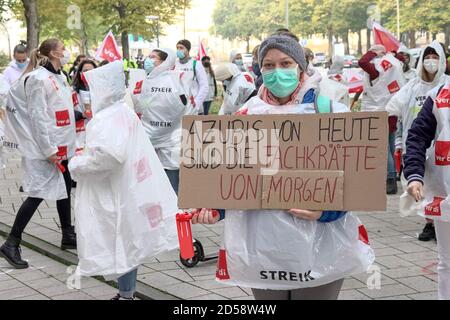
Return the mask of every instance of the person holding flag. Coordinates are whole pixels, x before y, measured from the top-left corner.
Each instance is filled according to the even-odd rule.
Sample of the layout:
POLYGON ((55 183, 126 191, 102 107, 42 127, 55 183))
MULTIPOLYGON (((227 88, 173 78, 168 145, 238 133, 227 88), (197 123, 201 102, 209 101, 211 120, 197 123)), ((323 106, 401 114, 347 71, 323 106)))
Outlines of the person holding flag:
POLYGON ((177 50, 177 58, 175 69, 183 74, 181 76, 184 86, 190 91, 190 98, 193 108, 188 112, 192 114, 203 114, 203 103, 208 95, 209 89, 208 77, 202 63, 190 57, 191 45, 189 40, 184 39, 179 41, 176 46, 177 50))
MULTIPOLYGON (((363 55, 359 61, 359 65, 364 71, 364 91, 361 106, 361 111, 385 111, 388 103, 395 93, 399 91, 405 84, 406 80, 403 73, 403 56, 397 54, 400 44, 389 32, 381 28, 378 24, 374 23, 374 35, 375 43, 366 54, 363 55)), ((388 164, 387 187, 387 194, 397 194, 397 175, 394 158, 395 146, 395 136, 397 129, 397 117, 389 116, 388 164)))

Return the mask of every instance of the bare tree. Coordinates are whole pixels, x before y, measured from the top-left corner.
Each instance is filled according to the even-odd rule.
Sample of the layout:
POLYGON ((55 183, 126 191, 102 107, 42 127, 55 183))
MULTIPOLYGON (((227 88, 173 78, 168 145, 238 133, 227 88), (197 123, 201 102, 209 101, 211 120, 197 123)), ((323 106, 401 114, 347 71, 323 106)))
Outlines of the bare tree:
POLYGON ((26 20, 27 30, 27 46, 30 51, 38 47, 39 43, 40 26, 38 12, 38 7, 37 0, 22 0, 26 20))

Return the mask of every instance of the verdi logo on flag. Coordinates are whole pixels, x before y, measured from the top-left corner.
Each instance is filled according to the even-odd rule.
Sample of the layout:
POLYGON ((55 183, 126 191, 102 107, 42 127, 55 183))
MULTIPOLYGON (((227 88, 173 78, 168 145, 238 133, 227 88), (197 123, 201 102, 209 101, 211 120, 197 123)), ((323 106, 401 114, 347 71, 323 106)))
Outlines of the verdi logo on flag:
POLYGON ((113 62, 118 60, 122 60, 122 57, 119 51, 117 43, 111 30, 106 36, 102 44, 98 50, 96 54, 96 59, 101 61, 106 60, 110 62, 113 62))

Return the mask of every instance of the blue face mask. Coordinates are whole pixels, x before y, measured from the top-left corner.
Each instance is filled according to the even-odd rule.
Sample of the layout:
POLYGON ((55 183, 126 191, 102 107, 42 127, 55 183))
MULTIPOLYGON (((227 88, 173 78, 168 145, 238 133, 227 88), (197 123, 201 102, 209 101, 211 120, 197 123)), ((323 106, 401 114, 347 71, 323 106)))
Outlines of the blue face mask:
POLYGON ((185 55, 183 51, 181 50, 177 50, 177 57, 181 60, 183 60, 185 57, 185 55))
POLYGON ((149 58, 146 58, 144 62, 144 70, 149 74, 153 71, 155 67, 154 62, 154 60, 149 58))
POLYGON ((237 59, 236 61, 235 59, 235 64, 239 66, 243 66, 243 60, 241 59, 237 59))
POLYGON ((284 98, 289 96, 295 91, 298 86, 299 82, 299 76, 297 67, 293 68, 278 68, 273 70, 262 72, 264 84, 273 95, 279 98, 284 98))
POLYGON ((16 61, 16 65, 17 65, 19 69, 24 69, 27 65, 28 63, 27 62, 21 63, 16 61))

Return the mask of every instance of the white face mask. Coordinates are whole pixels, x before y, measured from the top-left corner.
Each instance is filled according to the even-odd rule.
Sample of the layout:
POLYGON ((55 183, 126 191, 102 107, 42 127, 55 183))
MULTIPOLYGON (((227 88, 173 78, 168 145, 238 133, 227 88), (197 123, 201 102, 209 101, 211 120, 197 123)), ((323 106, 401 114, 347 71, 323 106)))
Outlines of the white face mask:
POLYGON ((425 59, 423 62, 423 66, 426 71, 431 74, 436 74, 439 68, 439 60, 433 59, 425 59))
POLYGON ((69 51, 67 50, 68 49, 64 50, 64 55, 61 59, 60 57, 60 62, 62 66, 63 66, 69 63, 70 61, 71 56, 69 51))

